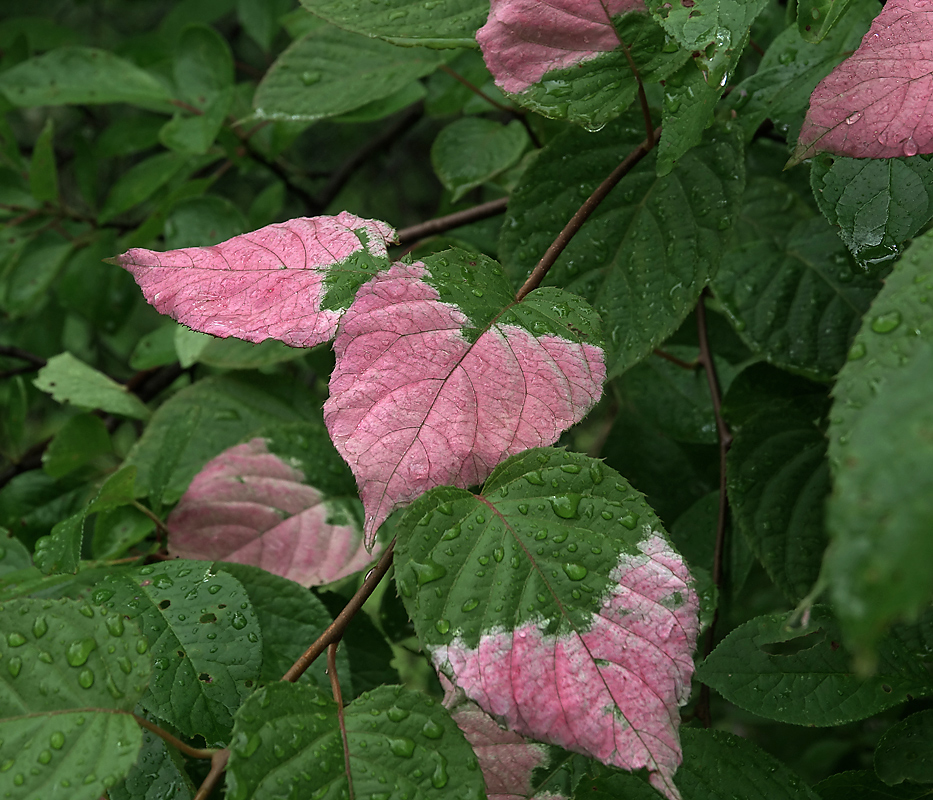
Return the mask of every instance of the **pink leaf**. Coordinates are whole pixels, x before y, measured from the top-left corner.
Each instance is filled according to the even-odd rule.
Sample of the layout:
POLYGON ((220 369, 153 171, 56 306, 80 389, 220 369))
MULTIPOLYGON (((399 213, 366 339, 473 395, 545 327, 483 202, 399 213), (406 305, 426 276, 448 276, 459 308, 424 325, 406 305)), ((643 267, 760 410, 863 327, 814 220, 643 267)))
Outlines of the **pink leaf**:
POLYGON ((644 0, 551 0, 545 3, 540 0, 492 0, 488 21, 476 34, 487 65, 497 84, 507 92, 516 94, 536 83, 549 71, 569 67, 619 47, 620 42, 610 18, 632 10, 645 10, 644 0))
POLYGON ((330 381, 330 396, 324 407, 325 422, 335 446, 355 474, 366 513, 365 532, 368 544, 389 514, 437 485, 465 487, 481 483, 501 460, 526 449, 553 443, 560 433, 584 417, 601 395, 605 372, 602 348, 552 335, 536 336, 520 325, 495 323, 471 343, 464 334, 472 322, 456 305, 440 302, 438 291, 423 280, 431 275, 421 262, 410 265, 397 263, 362 288, 342 321, 335 342, 337 362, 330 381))
POLYGON ((322 585, 360 571, 372 561, 373 556, 366 552, 359 527, 354 524, 330 524, 327 519, 333 512, 319 490, 304 483, 304 474, 269 451, 264 438, 254 438, 249 442, 231 447, 207 463, 195 478, 167 521, 170 555, 186 559, 221 560, 253 565, 306 586, 322 585))
POLYGON ((451 676, 466 695, 517 733, 594 756, 605 763, 626 769, 648 768, 652 784, 669 798, 680 798, 672 777, 682 758, 678 735, 679 709, 688 698, 693 670, 692 653, 696 643, 698 600, 685 564, 661 535, 653 534, 638 544, 640 555, 624 555, 610 577, 617 583, 587 631, 553 635, 530 622, 509 631, 495 628, 481 635, 477 648, 469 648, 459 637, 431 652, 435 667, 451 676))
POLYGON ((929 0, 888 0, 854 54, 834 69, 814 90, 792 161, 796 164, 820 151, 855 157, 888 158, 933 153, 933 2, 929 0))
MULTIPOLYGON (((530 742, 520 735, 501 727, 475 703, 465 699, 462 691, 453 686, 442 672, 438 676, 446 692, 444 703, 476 754, 486 784, 488 800, 527 800, 536 797, 532 783, 533 773, 537 768, 547 766, 550 757, 546 746, 530 742)), ((564 796, 548 792, 546 796, 549 800, 565 800, 564 796)))
POLYGON ((388 263, 386 244, 395 233, 387 224, 342 212, 335 217, 298 218, 235 237, 214 246, 187 248, 164 252, 133 248, 113 262, 132 273, 148 301, 159 311, 196 330, 222 337, 234 336, 255 343, 272 337, 294 347, 309 347, 332 339, 339 319, 357 288, 388 263))

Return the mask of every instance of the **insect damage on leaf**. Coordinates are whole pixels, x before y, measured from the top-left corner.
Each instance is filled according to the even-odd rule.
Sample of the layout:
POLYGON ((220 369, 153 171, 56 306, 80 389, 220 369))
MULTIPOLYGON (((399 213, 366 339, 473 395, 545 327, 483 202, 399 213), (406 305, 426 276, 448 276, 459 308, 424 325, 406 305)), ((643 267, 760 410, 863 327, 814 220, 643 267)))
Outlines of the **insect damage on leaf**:
POLYGON ((929 0, 888 0, 854 54, 834 69, 814 90, 794 155, 789 163, 795 164, 820 152, 864 158, 892 158, 933 152, 933 5, 929 0))
POLYGON ((521 92, 540 80, 549 71, 569 67, 619 47, 620 41, 610 18, 629 11, 645 10, 644 0, 610 0, 606 2, 567 0, 545 3, 540 0, 492 0, 488 21, 477 33, 476 37, 487 65, 498 85, 507 92, 514 94, 521 92))
POLYGON ((132 273, 148 301, 159 311, 196 330, 221 337, 231 336, 257 343, 273 337, 295 347, 310 347, 332 339, 339 319, 352 300, 355 291, 377 271, 388 267, 387 243, 394 238, 394 230, 384 222, 362 219, 344 211, 333 217, 299 218, 268 226, 209 247, 195 247, 163 252, 134 248, 112 261, 132 273))
MULTIPOLYGON (((368 545, 390 513, 437 485, 465 487, 481 483, 502 459, 526 449, 553 443, 564 430, 583 418, 600 397, 605 376, 603 348, 583 342, 568 330, 574 319, 556 323, 536 309, 532 294, 512 313, 494 301, 508 282, 477 267, 468 285, 492 287, 475 291, 473 312, 486 318, 477 322, 458 305, 443 302, 425 263, 396 264, 363 287, 342 321, 335 342, 337 362, 330 381, 330 396, 324 407, 325 421, 335 446, 355 473, 366 513, 365 532, 368 545), (559 327, 567 333, 563 336, 550 333, 559 327)), ((574 298, 582 322, 586 313, 594 321, 597 316, 578 298, 574 298)), ((452 282, 463 282, 459 274, 452 282)))

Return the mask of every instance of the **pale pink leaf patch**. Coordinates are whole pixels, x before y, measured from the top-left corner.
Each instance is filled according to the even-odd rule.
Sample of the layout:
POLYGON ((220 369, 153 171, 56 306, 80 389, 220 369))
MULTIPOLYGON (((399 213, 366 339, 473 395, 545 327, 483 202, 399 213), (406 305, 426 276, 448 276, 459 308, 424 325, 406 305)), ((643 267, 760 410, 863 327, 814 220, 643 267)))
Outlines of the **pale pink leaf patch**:
POLYGON ((318 489, 306 483, 302 471, 269 451, 266 440, 258 437, 228 449, 207 463, 196 476, 167 521, 169 554, 174 557, 201 560, 221 560, 253 565, 306 586, 326 584, 360 571, 373 561, 373 556, 364 549, 360 527, 328 502, 318 489), (343 524, 329 522, 337 513, 343 524))
POLYGON ((859 158, 892 158, 933 152, 933 2, 929 0, 888 0, 854 54, 834 69, 814 90, 791 164, 797 163, 821 151, 859 158))
POLYGON ((522 624, 511 631, 496 627, 481 635, 477 648, 467 646, 460 637, 430 652, 436 668, 450 676, 469 698, 516 733, 590 755, 607 764, 631 770, 647 768, 652 785, 672 800, 680 796, 671 778, 682 760, 678 733, 680 708, 688 699, 693 668, 692 656, 698 631, 698 600, 685 563, 661 535, 654 533, 638 544, 640 555, 624 555, 610 576, 614 584, 588 630, 554 635, 541 630, 548 622, 522 624))
POLYGON ((393 228, 382 222, 362 219, 344 211, 333 217, 300 218, 268 226, 209 247, 196 247, 160 252, 135 247, 113 261, 132 273, 148 301, 159 311, 196 330, 220 337, 232 336, 257 343, 272 337, 295 347, 309 347, 333 339, 340 316, 349 305, 357 288, 379 269, 388 267, 387 244, 394 236, 393 228))
POLYGON ((539 81, 549 71, 573 66, 619 47, 620 42, 612 23, 611 17, 630 11, 645 10, 644 0, 498 0, 492 0, 488 20, 476 35, 486 63, 497 84, 508 93, 518 94, 539 81))
POLYGON ((410 265, 397 263, 362 288, 341 322, 335 342, 337 362, 330 381, 330 395, 324 407, 325 422, 335 446, 355 474, 366 514, 365 533, 369 544, 389 514, 437 485, 465 487, 481 483, 502 460, 525 449, 552 444, 563 431, 584 417, 600 397, 605 374, 603 349, 550 334, 539 336, 516 324, 493 324, 472 342, 464 334, 473 324, 458 306, 440 301, 439 291, 423 280, 431 275, 421 262, 410 265))

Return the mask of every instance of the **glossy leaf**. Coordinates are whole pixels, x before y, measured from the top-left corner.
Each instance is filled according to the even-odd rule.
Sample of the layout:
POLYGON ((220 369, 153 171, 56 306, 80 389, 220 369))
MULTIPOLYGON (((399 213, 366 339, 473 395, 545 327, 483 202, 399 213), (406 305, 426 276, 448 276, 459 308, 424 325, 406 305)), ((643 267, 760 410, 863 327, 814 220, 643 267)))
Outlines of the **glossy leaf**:
POLYGON ((96 409, 138 419, 147 419, 151 414, 144 404, 123 386, 66 352, 53 357, 41 371, 33 383, 40 389, 50 394, 57 402, 68 402, 87 409, 96 409))
POLYGON ((598 130, 629 107, 635 99, 639 87, 631 68, 633 63, 644 83, 662 81, 683 65, 690 56, 686 51, 666 46, 666 36, 660 26, 647 14, 626 12, 645 9, 643 0, 614 0, 608 3, 570 1, 545 3, 540 0, 494 0, 486 25, 476 33, 485 61, 497 84, 517 102, 547 117, 572 121, 593 130, 598 130))
POLYGON ((277 60, 257 88, 253 101, 256 115, 265 119, 292 120, 312 120, 335 116, 361 107, 373 101, 388 97, 407 86, 410 82, 433 72, 445 59, 445 54, 426 48, 400 48, 376 39, 371 39, 324 25, 315 29, 291 45, 277 60))
POLYGON ((662 134, 658 144, 657 169, 659 176, 667 175, 681 156, 702 141, 703 131, 711 124, 714 109, 720 98, 722 90, 718 85, 710 85, 696 62, 692 59, 664 81, 664 101, 662 105, 662 134))
POLYGON ((401 507, 433 487, 447 484, 465 487, 482 482, 502 459, 528 448, 553 443, 563 431, 584 417, 601 395, 605 372, 597 317, 579 297, 553 289, 537 290, 517 305, 499 266, 488 258, 452 250, 409 265, 398 263, 363 287, 343 319, 334 345, 337 359, 323 416, 338 452, 347 460, 357 479, 366 515, 364 529, 368 546, 372 547, 377 529, 395 508, 401 507))
POLYGON ((142 745, 136 762, 129 771, 124 781, 110 788, 107 793, 108 800, 191 800, 197 792, 184 767, 184 760, 180 753, 159 737, 147 730, 142 730, 142 745))
POLYGON ((747 43, 751 25, 768 0, 696 0, 690 3, 647 0, 646 4, 651 12, 661 23, 666 31, 686 50, 698 52, 697 60, 704 70, 709 85, 721 88, 728 79, 747 43))
POLYGON ((670 780, 680 760, 677 708, 687 701, 697 627, 698 600, 685 564, 670 546, 655 515, 623 478, 597 461, 557 450, 530 450, 504 463, 491 475, 479 497, 452 487, 437 488, 415 502, 398 525, 395 579, 423 646, 436 666, 480 706, 517 733, 586 754, 625 769, 647 768, 655 786, 669 797, 678 796, 670 780))
MULTIPOLYGON (((546 281, 584 296, 602 316, 607 344, 607 370, 610 376, 621 374, 673 333, 694 306, 698 296, 718 262, 744 184, 744 168, 736 133, 715 129, 706 133, 703 144, 682 157, 670 175, 658 178, 653 153, 644 158, 611 193, 572 240, 549 273, 546 281)), ((524 279, 583 201, 644 137, 643 121, 631 115, 594 134, 572 129, 553 139, 526 171, 512 195, 500 238, 500 256, 513 278, 524 279)))
POLYGON ((302 796, 349 793, 349 784, 357 798, 379 797, 396 785, 413 800, 479 800, 484 797, 482 775, 467 742, 443 708, 430 697, 399 687, 383 686, 354 700, 344 711, 347 747, 345 751, 335 704, 329 692, 310 686, 279 682, 270 684, 257 691, 240 709, 230 746, 231 752, 227 775, 227 798, 241 800, 287 791, 302 796))
MULTIPOLYGON (((329 583, 361 570, 374 559, 363 546, 360 523, 348 501, 333 501, 319 488, 305 481, 305 473, 270 450, 268 439, 257 437, 245 443, 229 448, 206 464, 195 478, 166 522, 169 533, 169 554, 180 558, 229 561, 257 566, 305 586, 329 583)), ((319 434, 324 451, 333 453, 325 437, 319 434)))
POLYGON ((824 507, 831 488, 824 433, 819 424, 820 420, 802 408, 785 403, 776 402, 763 407, 736 432, 727 460, 728 495, 735 521, 772 580, 791 601, 799 601, 807 595, 817 580, 827 540, 824 522, 824 507))
POLYGON ((933 238, 928 234, 916 240, 895 267, 866 314, 835 387, 828 436, 836 489, 829 501, 827 524, 832 542, 824 560, 824 575, 830 582, 833 599, 850 641, 865 649, 893 619, 913 616, 928 604, 933 587, 933 577, 923 566, 933 555, 933 542, 928 534, 933 515, 929 479, 933 472, 933 452, 928 435, 932 422, 926 397, 930 389, 933 354, 927 340, 933 325, 933 312, 928 301, 933 287, 933 238))
POLYGON ((128 61, 103 50, 74 46, 54 49, 25 61, 4 72, 0 80, 0 91, 16 106, 34 106, 72 104, 127 103, 158 110, 171 109, 171 96, 163 84, 151 75, 128 61))
POLYGON ((333 338, 339 318, 360 285, 387 265, 386 242, 394 236, 390 226, 342 212, 335 217, 300 218, 262 228, 208 248, 187 248, 163 253, 133 248, 114 261, 132 273, 148 301, 159 311, 196 330, 222 337, 232 336, 256 343, 272 337, 296 347, 309 347, 333 338))
POLYGON ((716 800, 727 797, 740 797, 744 800, 819 800, 818 796, 789 768, 748 740, 724 731, 689 728, 683 731, 684 749, 684 762, 677 776, 677 784, 686 800, 716 800))
POLYGON ((890 262, 900 254, 903 245, 933 218, 933 161, 923 157, 876 160, 823 155, 813 160, 810 171, 813 194, 822 211, 831 224, 839 226, 840 236, 857 260, 869 269, 890 262))
POLYGON ((814 606, 805 624, 788 626, 790 614, 777 614, 758 617, 734 629, 697 669, 697 677, 739 707, 768 718, 792 724, 824 726, 837 725, 866 718, 911 698, 933 695, 933 686, 922 662, 911 654, 896 637, 888 637, 879 646, 877 671, 869 676, 855 674, 851 654, 841 645, 842 637, 838 624, 827 607, 814 606))
POLYGON ((126 617, 136 622, 148 638, 154 668, 148 690, 141 700, 142 706, 157 717, 165 720, 188 736, 202 735, 209 745, 227 741, 233 722, 232 713, 259 682, 261 659, 260 628, 244 588, 233 576, 210 564, 178 560, 114 573, 96 585, 90 599, 110 609, 119 608, 126 617))
POLYGON ((111 440, 105 424, 99 417, 92 414, 80 414, 69 419, 52 440, 41 457, 44 471, 53 478, 59 478, 83 466, 98 457, 112 452, 111 440))
POLYGON ((933 152, 933 127, 926 109, 933 87, 933 8, 928 8, 925 0, 889 0, 877 16, 859 48, 816 87, 792 160, 794 164, 819 152, 828 152, 860 158, 888 158, 933 152))
POLYGON ((136 761, 142 742, 142 730, 129 713, 112 713, 83 710, 24 716, 0 721, 0 780, 5 788, 5 796, 11 800, 21 800, 65 794, 71 800, 97 800, 128 773, 136 761))
POLYGON ((125 621, 121 615, 71 600, 14 599, 0 605, 3 635, 0 643, 0 717, 52 714, 70 709, 106 709, 131 711, 145 691, 152 668, 148 642, 135 623, 125 621))
POLYGON ((309 11, 344 29, 369 36, 375 36, 398 45, 421 45, 429 47, 474 47, 474 33, 487 17, 488 5, 484 0, 441 0, 429 7, 419 0, 391 0, 387 3, 360 5, 348 0, 303 0, 303 5, 309 11))
POLYGON ((741 219, 736 235, 711 285, 743 340, 772 364, 816 380, 828 380, 840 369, 862 316, 881 284, 879 279, 856 266, 833 228, 823 219, 815 216, 786 184, 763 177, 752 182, 746 191, 741 219))
POLYGON ((888 729, 882 737, 875 751, 874 760, 875 771, 884 782, 890 785, 897 785, 906 781, 923 784, 933 784, 933 710, 928 709, 911 715, 888 729))

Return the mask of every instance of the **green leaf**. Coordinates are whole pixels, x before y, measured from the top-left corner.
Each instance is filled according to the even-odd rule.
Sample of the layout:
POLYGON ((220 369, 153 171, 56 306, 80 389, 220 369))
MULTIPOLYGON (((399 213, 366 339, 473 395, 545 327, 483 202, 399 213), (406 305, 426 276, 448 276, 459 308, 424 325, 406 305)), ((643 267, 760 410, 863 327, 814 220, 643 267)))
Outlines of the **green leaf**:
MULTIPOLYGON (((744 174, 739 145, 734 134, 715 128, 705 134, 704 143, 685 155, 667 177, 657 177, 653 154, 649 154, 612 192, 573 239, 548 274, 547 281, 586 297, 601 315, 608 344, 607 369, 610 376, 620 374, 641 359, 676 329, 696 303, 697 297, 716 266, 743 187, 744 174)), ((645 137, 641 121, 627 117, 594 134, 572 128, 551 141, 524 174, 512 195, 500 239, 500 256, 514 279, 526 276, 585 199, 645 137)))
POLYGON ((813 43, 821 42, 837 22, 844 18, 844 13, 853 0, 798 0, 797 7, 797 25, 800 35, 805 41, 813 43))
POLYGON ((698 62, 703 65, 707 83, 714 87, 722 87, 728 79, 747 43, 751 25, 768 0, 697 0, 690 4, 664 2, 660 0, 647 0, 646 6, 668 33, 686 50, 699 52, 698 62))
POLYGON ((123 386, 66 352, 52 357, 40 371, 33 383, 37 388, 50 394, 57 402, 68 402, 79 407, 96 409, 137 419, 147 419, 150 415, 149 409, 134 395, 123 386))
POLYGON ((858 159, 823 154, 813 159, 810 174, 814 197, 829 222, 838 227, 841 238, 862 266, 872 268, 893 261, 900 253, 903 245, 933 218, 933 159, 925 156, 891 159, 858 159))
MULTIPOLYGON (((668 37, 658 23, 646 14, 630 13, 614 20, 614 27, 621 45, 614 50, 602 53, 567 68, 551 70, 545 73, 539 81, 517 95, 509 95, 512 100, 546 117, 573 122, 593 131, 597 131, 628 109, 636 99, 639 83, 630 67, 633 62, 643 83, 660 83, 681 68, 689 58, 689 51, 667 46, 668 37)), ((645 133, 643 121, 641 127, 643 140, 645 133)))
POLYGON ((3 635, 0 643, 0 717, 46 714, 69 709, 107 709, 131 711, 145 691, 152 667, 147 640, 134 623, 125 621, 122 615, 71 600, 13 599, 0 605, 3 635))
POLYGON ((91 462, 98 457, 113 452, 109 434, 101 418, 92 414, 80 414, 68 420, 54 437, 42 455, 42 463, 44 471, 53 478, 59 478, 91 462))
POLYGON ((675 777, 675 781, 685 800, 719 800, 723 798, 740 797, 744 800, 819 800, 816 794, 794 773, 779 761, 748 740, 723 731, 711 731, 693 728, 683 730, 684 760, 675 777))
POLYGON ((596 778, 584 777, 576 786, 572 796, 573 800, 619 800, 623 798, 627 800, 659 800, 660 796, 656 790, 637 775, 618 771, 602 771, 596 778))
POLYGON ((58 178, 54 150, 54 120, 50 116, 36 140, 33 150, 29 174, 31 191, 36 200, 52 203, 58 202, 59 198, 58 178))
POLYGON ((529 143, 528 136, 521 122, 515 120, 504 126, 494 121, 476 118, 462 118, 445 127, 437 136, 431 149, 431 160, 435 171, 445 188, 452 192, 451 202, 455 203, 469 190, 481 185, 518 162, 529 143))
POLYGON ((150 157, 136 164, 120 176, 114 185, 105 201, 98 217, 99 224, 103 224, 148 199, 184 168, 188 160, 181 155, 171 152, 163 152, 150 157))
POLYGON ((702 141, 703 132, 711 123, 714 109, 722 92, 721 86, 709 84, 695 61, 692 59, 664 81, 664 101, 662 105, 662 134, 658 145, 657 170, 659 176, 667 175, 681 156, 702 141))
POLYGON ((64 46, 24 61, 0 75, 0 90, 10 102, 19 107, 71 104, 127 103, 160 111, 171 109, 171 96, 162 83, 130 62, 104 50, 75 46, 64 46))
POLYGON ((197 791, 186 771, 183 756, 173 747, 169 747, 164 740, 147 730, 142 730, 142 746, 137 760, 126 776, 125 780, 109 789, 107 793, 109 800, 191 800, 197 791))
POLYGON ((800 406, 777 402, 761 406, 758 413, 743 423, 736 433, 727 458, 728 495, 736 523, 772 580, 790 600, 796 602, 806 596, 818 578, 823 554, 828 541, 824 525, 824 507, 831 488, 825 438, 817 417, 800 406))
POLYGON ((877 745, 874 756, 875 773, 887 784, 894 785, 907 781, 926 784, 933 784, 933 710, 928 709, 911 715, 897 723, 886 731, 877 745))
POLYGON ((211 97, 206 103, 200 115, 187 116, 180 112, 164 125, 159 134, 159 141, 169 149, 183 155, 202 155, 208 151, 219 133, 233 102, 234 92, 232 87, 211 97))
POLYGON ((260 368, 304 358, 308 351, 304 349, 291 347, 275 339, 268 339, 258 344, 230 337, 225 339, 211 338, 198 353, 196 362, 217 368, 240 370, 260 368))
POLYGON ((197 108, 204 109, 209 105, 212 98, 232 87, 234 83, 234 61, 227 40, 209 26, 201 24, 192 24, 183 30, 177 44, 173 69, 178 98, 197 108))
POLYGON ((767 718, 798 725, 830 726, 863 719, 913 698, 933 695, 933 684, 923 663, 908 652, 901 641, 892 635, 879 645, 877 672, 867 677, 856 674, 851 665, 851 656, 841 644, 841 630, 828 607, 814 606, 805 625, 789 628, 790 614, 777 614, 758 617, 734 629, 697 669, 697 677, 737 706, 767 718))
MULTIPOLYGON (((259 680, 266 682, 278 681, 333 621, 328 611, 312 592, 296 583, 253 566, 221 562, 220 568, 234 577, 244 586, 262 631, 262 669, 259 680)), ((300 681, 327 689, 331 686, 326 671, 326 659, 320 658, 301 676, 300 681)), ((353 697, 349 665, 345 648, 340 648, 337 657, 338 672, 344 695, 353 697)))
POLYGON ((348 0, 301 0, 304 7, 312 13, 346 30, 384 39, 395 44, 409 46, 418 45, 440 48, 476 47, 474 36, 477 30, 486 20, 489 5, 483 0, 440 0, 429 6, 417 0, 391 0, 383 4, 360 5, 348 0))
POLYGON ((269 70, 257 89, 253 103, 257 116, 265 119, 296 120, 312 120, 339 115, 395 93, 414 80, 433 72, 447 57, 435 51, 423 48, 399 48, 382 41, 367 38, 327 26, 323 26, 312 31, 291 45, 269 70))
POLYGON ((816 380, 828 380, 842 367, 851 340, 870 301, 881 285, 880 279, 857 268, 833 228, 824 219, 815 216, 785 184, 776 180, 759 178, 752 181, 746 191, 736 236, 712 282, 713 290, 745 343, 773 364, 816 380))
POLYGON ((915 800, 922 797, 930 797, 927 787, 901 785, 894 787, 886 786, 873 771, 863 771, 849 771, 835 774, 817 784, 814 788, 818 791, 821 800, 851 800, 856 797, 860 800, 915 800))
POLYGON ((166 217, 163 232, 166 249, 175 249, 196 246, 207 246, 221 242, 245 232, 248 224, 242 212, 230 201, 215 195, 186 198, 177 203, 166 217))
POLYGON ((121 506, 110 510, 99 512, 95 519, 91 549, 94 559, 115 559, 125 556, 130 548, 144 540, 155 528, 155 521, 149 516, 132 506, 121 506))
POLYGON ((0 528, 0 580, 8 574, 31 566, 32 562, 30 551, 17 539, 11 536, 9 531, 4 528, 0 528))
POLYGON ((4 796, 13 800, 32 800, 37 797, 67 796, 69 800, 97 800, 128 773, 136 761, 142 742, 142 731, 130 713, 106 713, 83 710, 22 717, 0 721, 0 770, 7 790, 4 796))
POLYGON ((154 496, 167 503, 176 503, 194 476, 208 460, 262 428, 273 423, 299 422, 305 419, 320 419, 319 407, 304 388, 272 376, 218 376, 201 380, 176 394, 158 409, 141 437, 125 461, 138 467, 137 490, 140 495, 154 496))
POLYGON ((141 700, 142 706, 189 736, 202 735, 209 745, 226 742, 233 722, 232 713, 252 691, 259 680, 262 655, 260 626, 244 588, 233 576, 208 563, 178 560, 154 566, 147 566, 110 575, 96 586, 91 600, 111 609, 119 609, 128 618, 137 621, 150 642, 154 669, 147 694, 141 700))
POLYGON ((292 9, 292 3, 288 0, 237 0, 237 17, 240 24, 252 39, 266 52, 271 48, 273 40, 281 27, 279 19, 292 9))
POLYGON ((105 481, 95 498, 82 510, 55 525, 49 536, 43 537, 36 542, 34 558, 36 566, 45 574, 60 572, 77 573, 83 542, 85 521, 89 514, 109 510, 133 502, 133 488, 136 472, 135 466, 124 466, 105 481))
POLYGON ((0 277, 0 308, 13 318, 22 318, 35 312, 48 301, 51 289, 74 246, 56 232, 50 231, 39 234, 15 254, 0 277))
POLYGON ((351 780, 355 797, 374 798, 389 796, 389 787, 398 786, 413 800, 479 800, 484 797, 484 783, 475 755, 451 717, 433 698, 399 687, 383 686, 356 699, 344 711, 347 748, 344 752, 336 705, 328 693, 316 687, 278 682, 266 686, 254 694, 237 714, 227 775, 227 796, 233 800, 269 796, 271 792, 287 792, 310 797, 319 792, 335 797, 347 792, 351 780))
POLYGON ((372 101, 363 106, 335 117, 332 121, 341 123, 360 122, 369 122, 382 119, 403 109, 423 99, 426 95, 426 90, 421 80, 415 80, 387 97, 372 101))

